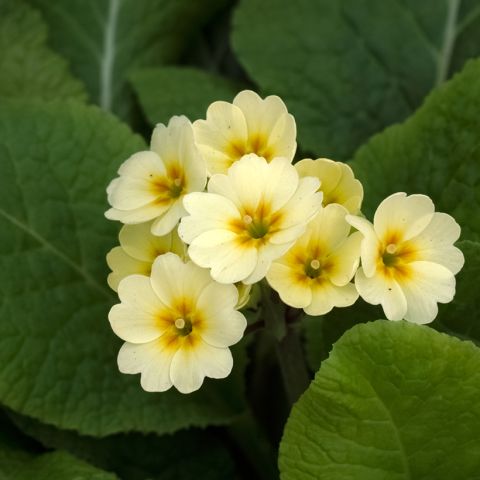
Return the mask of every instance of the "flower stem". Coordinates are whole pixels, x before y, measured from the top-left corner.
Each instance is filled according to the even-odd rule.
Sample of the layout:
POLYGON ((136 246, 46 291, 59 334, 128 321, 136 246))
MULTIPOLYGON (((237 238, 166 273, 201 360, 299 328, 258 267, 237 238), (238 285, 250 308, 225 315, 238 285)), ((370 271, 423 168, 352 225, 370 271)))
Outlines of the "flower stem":
POLYGON ((263 316, 264 318, 265 326, 277 340, 276 347, 276 351, 280 369, 282 376, 287 398, 290 404, 293 405, 307 388, 310 382, 310 378, 301 341, 301 332, 299 326, 296 322, 298 319, 298 315, 288 307, 281 302, 275 302, 272 296, 272 291, 263 281, 261 285, 262 293, 263 316))
POLYGON ((297 325, 291 325, 287 327, 286 335, 278 343, 276 349, 277 355, 287 397, 290 405, 293 405, 309 386, 310 378, 306 363, 301 340, 300 330, 297 325))

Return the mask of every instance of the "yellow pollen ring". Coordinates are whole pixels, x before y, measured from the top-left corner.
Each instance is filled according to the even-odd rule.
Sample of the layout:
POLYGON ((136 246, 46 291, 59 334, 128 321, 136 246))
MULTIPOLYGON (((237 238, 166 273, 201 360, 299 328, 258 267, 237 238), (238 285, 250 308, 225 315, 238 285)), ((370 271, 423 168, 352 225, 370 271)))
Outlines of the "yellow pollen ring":
POLYGON ((250 224, 253 222, 253 218, 250 215, 246 214, 248 215, 244 215, 243 220, 244 223, 246 224, 250 224))
POLYGON ((174 185, 178 187, 181 186, 182 182, 180 178, 175 178, 173 182, 174 185))
POLYGON ((315 259, 310 262, 310 267, 315 270, 318 270, 320 267, 320 262, 316 259, 315 259))
POLYGON ((183 329, 185 326, 185 320, 182 318, 177 318, 174 323, 176 328, 179 329, 183 329))
POLYGON ((389 254, 394 254, 397 250, 397 245, 392 243, 388 245, 387 244, 386 251, 389 254))

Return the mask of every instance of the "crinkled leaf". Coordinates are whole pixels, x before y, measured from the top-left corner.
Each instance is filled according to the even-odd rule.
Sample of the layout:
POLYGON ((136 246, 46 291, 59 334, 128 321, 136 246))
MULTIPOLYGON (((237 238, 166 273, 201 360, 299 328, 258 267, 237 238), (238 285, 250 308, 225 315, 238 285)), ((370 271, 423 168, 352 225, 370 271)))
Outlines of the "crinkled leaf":
POLYGON ((236 363, 231 377, 223 381, 208 380, 201 390, 191 395, 182 395, 174 391, 151 395, 141 389, 138 376, 119 374, 115 360, 121 343, 111 331, 107 318, 109 307, 118 300, 106 285, 107 268, 104 255, 117 241, 118 225, 104 219, 103 212, 107 209, 105 189, 121 162, 134 152, 145 148, 144 143, 125 126, 98 109, 77 104, 4 102, 0 113, 0 401, 12 409, 62 428, 75 429, 82 433, 102 436, 120 431, 169 432, 189 426, 224 423, 244 408, 243 389, 244 347, 236 347, 236 363))
POLYGON ((227 0, 206 0, 199 2, 188 0, 72 0, 29 0, 41 9, 51 29, 51 44, 71 62, 73 71, 84 81, 94 102, 106 110, 111 110, 125 119, 132 113, 132 95, 127 83, 128 73, 141 66, 155 66, 176 61, 193 36, 216 11, 227 4, 227 0))
POLYGON ((65 61, 46 46, 47 28, 39 13, 19 0, 0 0, 0 97, 38 98, 46 100, 68 98, 85 99, 86 95, 83 85, 70 74, 65 61))
POLYGON ((120 434, 109 436, 102 439, 79 435, 70 431, 60 430, 25 417, 14 415, 13 420, 25 433, 34 438, 48 448, 61 448, 90 463, 105 470, 114 472, 124 480, 142 480, 146 479, 157 480, 190 480, 194 478, 200 480, 222 480, 234 478, 235 468, 233 460, 224 443, 215 435, 215 431, 199 430, 194 429, 160 437, 152 434, 144 435, 138 433, 120 434))
POLYGON ((131 81, 140 101, 142 108, 151 124, 167 123, 170 116, 184 114, 192 121, 200 118, 205 118, 206 110, 210 103, 219 100, 231 101, 240 88, 235 84, 227 79, 192 68, 165 67, 163 68, 142 69, 131 74, 131 81))
POLYGON ((480 54, 480 13, 477 2, 425 0, 335 0, 298 0, 292 3, 279 0, 243 0, 239 5, 234 20, 233 46, 249 74, 264 93, 276 93, 284 99, 296 118, 301 146, 319 155, 345 159, 372 134, 395 122, 405 119, 419 104, 432 87, 441 83, 463 64, 465 59, 480 54))
POLYGON ((449 213, 458 221, 462 228, 462 239, 480 240, 480 59, 469 62, 461 73, 432 93, 418 111, 403 124, 394 126, 375 136, 356 153, 352 166, 365 189, 364 213, 371 214, 385 197, 395 192, 404 191, 408 193, 425 193, 433 199, 437 210, 449 213))
POLYGON ((328 360, 324 362, 309 388, 294 407, 285 429, 280 449, 279 462, 282 480, 325 478, 331 480, 343 480, 350 478, 357 480, 392 480, 429 479, 442 480, 478 478, 480 463, 480 350, 471 343, 437 332, 429 327, 400 322, 379 321, 356 326, 347 332, 335 345, 328 360))

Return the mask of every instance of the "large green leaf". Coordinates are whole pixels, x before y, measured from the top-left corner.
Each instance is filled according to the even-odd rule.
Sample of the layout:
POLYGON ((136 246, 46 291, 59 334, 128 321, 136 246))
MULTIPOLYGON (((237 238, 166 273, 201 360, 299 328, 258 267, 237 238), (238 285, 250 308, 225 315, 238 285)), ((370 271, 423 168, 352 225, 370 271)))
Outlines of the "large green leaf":
MULTIPOLYGON (((224 423, 243 408, 243 360, 236 362, 232 376, 224 381, 208 381, 200 391, 190 395, 182 395, 174 391, 161 394, 148 394, 140 388, 138 376, 122 375, 117 371, 116 356, 121 343, 110 330, 107 315, 110 306, 116 301, 105 282, 107 271, 104 254, 116 243, 117 225, 104 219, 103 213, 107 207, 105 189, 121 162, 133 152, 146 147, 144 143, 127 128, 112 117, 96 108, 74 103, 28 104, 5 102, 0 110, 0 402, 15 410, 61 428, 74 429, 86 434, 101 435, 130 430, 168 432, 189 426, 224 423)), ((236 350, 243 357, 241 344, 236 350)))
POLYGON ((29 0, 40 8, 51 28, 51 44, 70 61, 74 72, 84 81, 93 100, 104 109, 112 111, 126 118, 132 111, 132 96, 127 84, 127 76, 130 71, 143 66, 154 66, 172 62, 178 59, 192 37, 210 17, 217 10, 228 3, 228 0, 206 0, 198 2, 186 0, 29 0))
POLYGON ((364 213, 371 214, 382 200, 391 193, 402 191, 409 193, 425 193, 434 200, 437 210, 450 213, 462 226, 462 238, 475 240, 480 238, 480 60, 468 62, 463 71, 431 94, 420 109, 403 124, 394 126, 375 136, 356 153, 352 166, 365 189, 364 213))
POLYGON ((353 327, 338 341, 328 359, 322 365, 310 387, 294 407, 287 424, 281 445, 279 462, 283 480, 325 479, 332 480, 393 480, 428 479, 443 480, 479 478, 480 456, 480 350, 472 344, 435 331, 429 327, 399 322, 378 321, 353 327))
POLYGON ((0 0, 0 97, 40 98, 45 100, 69 98, 85 99, 86 95, 84 88, 80 82, 72 77, 64 60, 59 56, 48 49, 46 45, 47 29, 38 12, 19 0, 0 0))
POLYGON ((123 480, 190 480, 194 478, 198 480, 222 480, 235 478, 235 464, 225 444, 215 435, 215 431, 193 429, 159 437, 153 434, 145 435, 139 433, 119 434, 99 439, 76 434, 70 431, 60 430, 25 417, 13 415, 13 420, 21 430, 48 448, 61 448, 90 463, 105 470, 114 472, 123 480))
POLYGON ((217 100, 223 100, 231 102, 234 96, 241 88, 229 80, 216 75, 210 74, 197 69, 181 67, 164 67, 162 68, 142 69, 135 72, 131 76, 131 81, 140 101, 142 107, 150 123, 154 125, 160 122, 166 124, 171 116, 183 114, 193 121, 199 118, 205 118, 207 108, 209 104, 217 100))
POLYGON ((468 58, 480 54, 480 9, 476 1, 444 0, 326 0, 285 2, 281 0, 242 0, 234 19, 233 46, 251 77, 265 93, 276 93, 284 99, 298 121, 300 146, 319 155, 345 159, 372 134, 397 121, 402 120, 414 110, 433 86, 440 84, 468 58))
POLYGON ((17 439, 4 430, 4 424, 0 430, 0 479, 5 480, 63 480, 67 479, 84 480, 114 480, 118 477, 114 475, 98 469, 84 462, 65 452, 60 451, 40 454, 35 454, 21 448, 17 443, 17 439))

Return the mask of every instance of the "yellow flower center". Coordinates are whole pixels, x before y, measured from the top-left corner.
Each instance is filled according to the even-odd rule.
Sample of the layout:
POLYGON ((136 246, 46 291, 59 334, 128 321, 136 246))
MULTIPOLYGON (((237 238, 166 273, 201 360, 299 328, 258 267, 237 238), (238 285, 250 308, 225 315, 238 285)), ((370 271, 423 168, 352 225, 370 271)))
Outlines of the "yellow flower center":
POLYGON ((191 320, 187 318, 178 318, 174 321, 174 325, 177 331, 177 334, 181 336, 185 336, 189 335, 192 331, 193 328, 191 320))
POLYGON ((307 262, 305 266, 305 273, 308 277, 313 279, 318 277, 321 273, 321 264, 319 260, 318 259, 314 259, 309 262, 310 263, 307 262))
POLYGON ((250 245, 252 241, 265 243, 270 235, 277 231, 281 221, 281 214, 277 213, 271 213, 269 208, 262 202, 260 202, 256 209, 245 209, 243 216, 239 219, 235 219, 230 222, 230 226, 233 232, 237 233, 239 242, 242 245, 250 245))
POLYGON ((268 140, 268 136, 261 133, 250 133, 247 139, 236 139, 231 141, 226 147, 226 153, 230 158, 232 163, 245 155, 252 153, 264 158, 269 162, 274 158, 274 152, 271 147, 268 140))
POLYGON ((156 202, 161 204, 164 203, 169 203, 173 200, 179 198, 182 194, 185 188, 185 181, 182 168, 179 166, 174 165, 168 167, 165 176, 157 177, 150 173, 151 181, 151 187, 157 196, 156 202))
POLYGON ((399 280, 404 279, 410 275, 410 270, 409 263, 418 259, 417 250, 416 246, 409 241, 402 241, 402 234, 399 232, 393 232, 385 236, 384 241, 380 247, 378 254, 378 259, 377 264, 380 271, 387 277, 399 280))

